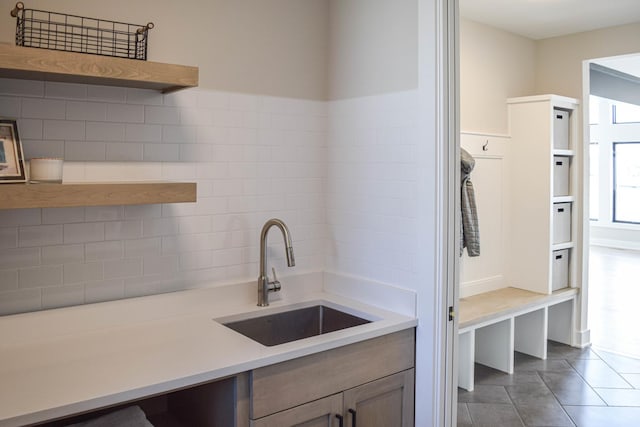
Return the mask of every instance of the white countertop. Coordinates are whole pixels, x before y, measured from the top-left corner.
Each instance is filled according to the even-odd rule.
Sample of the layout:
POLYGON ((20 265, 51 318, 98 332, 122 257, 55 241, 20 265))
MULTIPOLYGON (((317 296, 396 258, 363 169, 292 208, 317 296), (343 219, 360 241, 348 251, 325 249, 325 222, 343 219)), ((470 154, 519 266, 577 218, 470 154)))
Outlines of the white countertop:
POLYGON ((348 290, 341 295, 325 292, 332 286, 323 286, 324 277, 320 272, 282 279, 284 291, 271 295, 271 307, 256 307, 256 286, 254 282, 229 286, 208 288, 10 316, 0 318, 0 426, 18 426, 64 416, 208 381, 416 326, 418 320, 410 315, 392 312, 345 297, 348 290), (212 320, 240 313, 259 311, 266 312, 294 304, 299 305, 318 300, 339 305, 351 311, 377 320, 364 325, 276 346, 266 347, 212 320))

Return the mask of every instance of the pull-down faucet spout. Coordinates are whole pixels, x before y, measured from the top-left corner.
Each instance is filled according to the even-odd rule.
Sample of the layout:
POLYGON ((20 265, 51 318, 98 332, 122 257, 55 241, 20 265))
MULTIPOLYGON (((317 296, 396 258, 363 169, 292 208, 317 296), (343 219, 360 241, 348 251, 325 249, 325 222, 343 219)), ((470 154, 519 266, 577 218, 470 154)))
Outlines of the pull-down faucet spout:
POLYGON ((263 226, 260 237, 260 274, 258 280, 258 306, 269 306, 269 300, 268 296, 269 292, 276 292, 280 290, 281 286, 275 275, 274 269, 274 280, 270 282, 266 272, 267 264, 267 257, 266 242, 268 232, 272 226, 278 227, 283 234, 287 264, 290 267, 296 266, 290 233, 285 223, 279 219, 274 218, 267 221, 263 226))

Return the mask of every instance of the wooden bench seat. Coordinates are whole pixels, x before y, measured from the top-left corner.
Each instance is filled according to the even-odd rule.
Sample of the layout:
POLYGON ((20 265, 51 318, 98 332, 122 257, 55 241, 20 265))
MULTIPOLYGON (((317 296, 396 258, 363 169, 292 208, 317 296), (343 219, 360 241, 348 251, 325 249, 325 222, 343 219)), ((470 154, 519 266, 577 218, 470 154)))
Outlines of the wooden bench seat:
POLYGON ((513 373, 514 350, 546 360, 547 339, 573 345, 575 302, 578 290, 571 288, 563 289, 550 294, 541 294, 515 288, 504 288, 460 299, 459 305, 459 386, 470 391, 474 389, 474 363, 479 363, 510 374, 513 373))

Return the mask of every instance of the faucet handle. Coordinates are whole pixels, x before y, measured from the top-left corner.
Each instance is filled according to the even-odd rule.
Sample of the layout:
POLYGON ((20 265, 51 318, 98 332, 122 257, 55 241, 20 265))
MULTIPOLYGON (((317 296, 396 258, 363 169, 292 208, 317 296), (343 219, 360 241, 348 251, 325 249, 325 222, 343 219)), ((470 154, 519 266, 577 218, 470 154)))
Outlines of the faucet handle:
POLYGON ((274 267, 272 267, 273 277, 273 281, 269 283, 274 287, 270 290, 275 292, 280 291, 281 287, 281 285, 277 278, 276 272, 274 267))

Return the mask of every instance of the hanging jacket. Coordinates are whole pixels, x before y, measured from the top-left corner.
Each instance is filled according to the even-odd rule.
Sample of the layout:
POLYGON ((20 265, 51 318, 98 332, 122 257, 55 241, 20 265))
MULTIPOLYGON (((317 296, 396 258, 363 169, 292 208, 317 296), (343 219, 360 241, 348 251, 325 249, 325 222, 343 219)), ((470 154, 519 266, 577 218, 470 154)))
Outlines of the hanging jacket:
POLYGON ((477 209, 474 188, 469 176, 475 165, 475 159, 465 150, 461 148, 461 216, 460 255, 462 255, 464 248, 467 248, 467 252, 470 257, 480 256, 480 246, 477 209))

